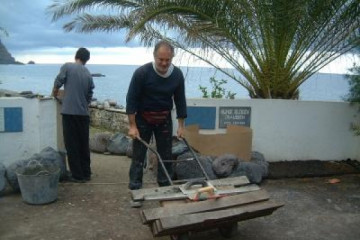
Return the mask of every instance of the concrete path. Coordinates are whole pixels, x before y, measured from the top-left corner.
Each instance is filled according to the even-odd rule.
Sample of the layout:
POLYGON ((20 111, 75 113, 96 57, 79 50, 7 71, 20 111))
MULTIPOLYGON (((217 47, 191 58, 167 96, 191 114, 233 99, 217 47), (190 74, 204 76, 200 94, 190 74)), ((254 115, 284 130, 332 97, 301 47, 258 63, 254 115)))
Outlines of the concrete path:
MULTIPOLYGON (((153 239, 150 229, 146 226, 142 225, 139 216, 139 209, 132 209, 129 205, 130 196, 127 188, 130 159, 125 157, 97 154, 92 154, 93 179, 88 183, 81 184, 69 183, 60 183, 57 202, 46 205, 29 205, 23 202, 20 194, 13 194, 9 189, 0 198, 0 240, 7 240, 52 240, 56 239, 67 240, 146 240, 153 239)), ((270 193, 272 199, 283 202, 285 206, 266 217, 243 221, 238 224, 238 234, 230 239, 258 240, 358 240, 360 235, 360 174, 350 174, 335 177, 340 179, 340 183, 331 184, 327 181, 333 177, 319 178, 294 178, 274 180, 266 180, 260 185, 270 193)), ((209 231, 191 234, 190 239, 207 240, 223 239, 216 229, 209 231)), ((151 187, 155 186, 152 172, 150 171, 145 175, 146 187, 151 187)), ((158 206, 158 202, 146 202, 142 208, 146 208, 158 206)), ((168 236, 156 239, 169 239, 168 236)))

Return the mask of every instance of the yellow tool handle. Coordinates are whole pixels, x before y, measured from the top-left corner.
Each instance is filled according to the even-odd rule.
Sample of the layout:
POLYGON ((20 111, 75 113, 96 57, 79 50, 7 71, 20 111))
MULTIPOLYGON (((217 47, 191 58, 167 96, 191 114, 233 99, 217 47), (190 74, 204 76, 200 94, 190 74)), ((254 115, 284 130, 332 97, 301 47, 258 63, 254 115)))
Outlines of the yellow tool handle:
POLYGON ((204 187, 197 190, 197 193, 202 193, 207 192, 211 194, 214 194, 214 187, 210 186, 206 186, 208 187, 204 187))

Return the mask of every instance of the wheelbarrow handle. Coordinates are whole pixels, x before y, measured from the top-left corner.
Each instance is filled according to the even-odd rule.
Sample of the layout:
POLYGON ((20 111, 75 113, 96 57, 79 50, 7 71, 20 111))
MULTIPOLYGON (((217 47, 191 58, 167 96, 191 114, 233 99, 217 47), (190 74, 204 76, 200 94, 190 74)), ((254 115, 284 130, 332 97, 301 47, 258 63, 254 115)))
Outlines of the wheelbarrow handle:
POLYGON ((210 180, 210 179, 204 168, 202 164, 198 158, 196 153, 195 153, 193 149, 188 142, 183 136, 182 138, 180 138, 185 144, 191 152, 194 157, 196 160, 206 179, 209 180, 210 180))
POLYGON ((139 136, 137 136, 136 139, 146 146, 146 147, 156 155, 165 174, 171 186, 172 184, 173 186, 173 183, 169 174, 167 170, 159 153, 153 148, 145 141, 139 136))

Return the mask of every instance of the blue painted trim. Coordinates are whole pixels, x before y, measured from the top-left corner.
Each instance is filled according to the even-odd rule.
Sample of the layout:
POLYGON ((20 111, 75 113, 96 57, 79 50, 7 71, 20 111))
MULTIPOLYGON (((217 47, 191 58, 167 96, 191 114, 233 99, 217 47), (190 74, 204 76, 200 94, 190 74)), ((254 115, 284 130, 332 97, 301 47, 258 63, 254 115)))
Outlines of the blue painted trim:
POLYGON ((5 133, 6 132, 22 132, 23 130, 23 119, 22 108, 20 107, 11 107, 9 108, 4 108, 5 133))
POLYGON ((200 129, 215 129, 216 115, 216 107, 196 107, 190 106, 192 107, 187 107, 187 111, 188 115, 187 119, 185 121, 185 125, 191 125, 198 124, 200 129))

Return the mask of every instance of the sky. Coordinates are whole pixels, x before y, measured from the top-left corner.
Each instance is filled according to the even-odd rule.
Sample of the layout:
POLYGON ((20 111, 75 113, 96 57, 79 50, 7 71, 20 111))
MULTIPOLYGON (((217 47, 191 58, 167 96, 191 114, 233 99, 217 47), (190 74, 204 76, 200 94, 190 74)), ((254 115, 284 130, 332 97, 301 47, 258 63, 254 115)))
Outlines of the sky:
MULTIPOLYGON (((85 47, 89 49, 91 53, 91 58, 88 64, 113 64, 140 65, 152 60, 152 49, 142 47, 140 43, 135 40, 125 43, 125 32, 106 33, 100 32, 87 33, 63 32, 62 25, 67 21, 63 19, 53 22, 51 20, 51 16, 46 13, 46 8, 53 3, 53 0, 0 0, 0 26, 8 32, 8 37, 0 33, 1 40, 13 57, 18 61, 25 63, 32 61, 36 63, 61 63, 73 61, 76 50, 80 47, 85 47)), ((323 68, 320 72, 335 73, 346 73, 348 68, 352 67, 354 61, 359 61, 358 57, 349 54, 336 60, 323 68)), ((196 66, 208 66, 207 64, 188 56, 184 53, 179 52, 174 60, 175 65, 196 66)), ((224 62, 220 65, 224 67, 230 67, 224 62)))

